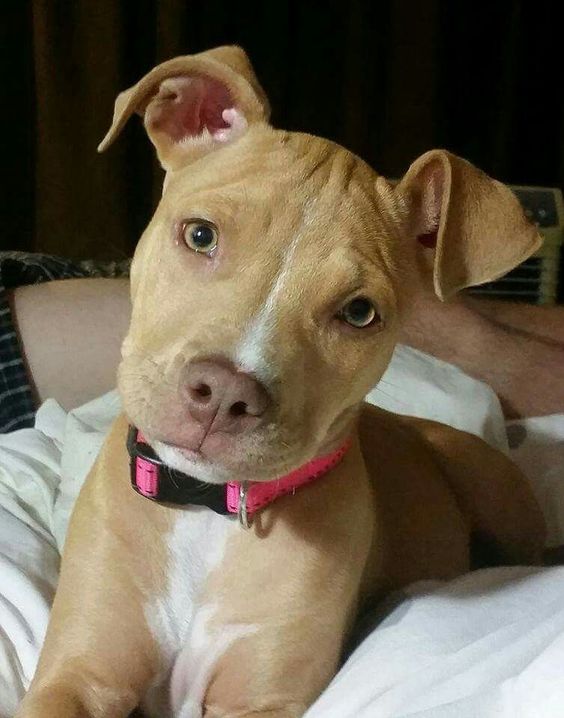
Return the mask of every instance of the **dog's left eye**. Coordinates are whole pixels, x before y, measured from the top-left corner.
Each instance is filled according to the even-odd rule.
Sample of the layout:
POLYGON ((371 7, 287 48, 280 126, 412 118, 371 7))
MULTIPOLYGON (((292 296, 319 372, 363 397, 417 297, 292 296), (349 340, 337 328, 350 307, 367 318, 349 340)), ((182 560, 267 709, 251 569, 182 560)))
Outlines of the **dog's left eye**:
POLYGON ((217 229, 213 224, 199 220, 193 220, 182 223, 182 236, 185 243, 189 248, 196 252, 209 254, 213 252, 217 245, 218 241, 218 233, 217 229))
POLYGON ((364 297, 357 297, 346 304, 341 310, 338 315, 341 320, 356 328, 366 328, 380 322, 380 317, 375 307, 370 300, 364 297))

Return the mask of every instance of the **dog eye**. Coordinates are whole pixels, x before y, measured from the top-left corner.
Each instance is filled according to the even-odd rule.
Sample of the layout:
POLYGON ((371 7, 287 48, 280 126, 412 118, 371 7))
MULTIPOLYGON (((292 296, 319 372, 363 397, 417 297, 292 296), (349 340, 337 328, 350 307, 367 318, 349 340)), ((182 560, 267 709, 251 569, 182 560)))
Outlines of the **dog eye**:
POLYGON ((338 314, 339 318, 351 326, 357 328, 366 328, 380 322, 381 319, 375 307, 370 300, 364 297, 357 297, 346 304, 338 314))
POLYGON ((218 242, 218 232, 216 227, 211 223, 200 220, 191 220, 183 223, 181 228, 183 240, 188 247, 194 251, 200 253, 211 254, 215 249, 218 242))

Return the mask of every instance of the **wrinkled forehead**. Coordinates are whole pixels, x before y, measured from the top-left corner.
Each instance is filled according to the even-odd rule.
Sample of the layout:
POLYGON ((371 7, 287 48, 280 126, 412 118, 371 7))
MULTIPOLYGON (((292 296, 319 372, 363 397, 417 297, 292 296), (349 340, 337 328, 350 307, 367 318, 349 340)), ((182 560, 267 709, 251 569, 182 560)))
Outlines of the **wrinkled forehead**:
POLYGON ((246 138, 172 175, 157 213, 142 241, 136 266, 137 277, 143 276, 148 291, 134 293, 134 317, 154 317, 152 342, 157 346, 195 341, 201 353, 228 354, 236 363, 261 376, 260 367, 272 366, 274 353, 279 363, 285 359, 274 348, 293 344, 282 336, 316 336, 315 327, 324 327, 346 302, 359 295, 371 299, 385 319, 396 316, 398 290, 396 284, 398 251, 390 250, 387 203, 377 188, 377 174, 354 155, 322 139, 271 131, 248 144, 246 138), (218 244, 211 258, 190 251, 181 240, 174 242, 170 238, 178 235, 178 226, 197 218, 212 222, 218 229, 218 244))
POLYGON ((341 246, 354 244, 356 250, 370 249, 376 235, 387 233, 386 205, 376 188, 377 175, 367 164, 340 146, 317 137, 266 129, 251 132, 239 142, 207 157, 196 164, 174 173, 169 179, 163 201, 172 213, 188 213, 227 226, 232 226, 235 231, 255 233, 247 238, 250 246, 260 233, 262 246, 267 242, 269 250, 287 251, 290 243, 296 243, 307 236, 310 242, 315 235, 315 248, 322 256, 335 247, 335 239, 338 235, 341 246))

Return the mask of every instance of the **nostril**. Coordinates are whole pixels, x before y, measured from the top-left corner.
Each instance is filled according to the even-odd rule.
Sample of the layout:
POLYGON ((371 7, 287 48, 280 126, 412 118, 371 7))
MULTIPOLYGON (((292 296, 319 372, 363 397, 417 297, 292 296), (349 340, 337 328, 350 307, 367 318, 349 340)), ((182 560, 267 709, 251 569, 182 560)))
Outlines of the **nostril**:
POLYGON ((229 413, 233 416, 240 416, 244 415, 248 413, 248 405, 242 401, 235 402, 230 408, 229 413))
POLYGON ((211 397, 212 393, 211 387, 207 384, 202 382, 195 386, 189 387, 189 393, 192 399, 200 402, 207 403, 211 397))

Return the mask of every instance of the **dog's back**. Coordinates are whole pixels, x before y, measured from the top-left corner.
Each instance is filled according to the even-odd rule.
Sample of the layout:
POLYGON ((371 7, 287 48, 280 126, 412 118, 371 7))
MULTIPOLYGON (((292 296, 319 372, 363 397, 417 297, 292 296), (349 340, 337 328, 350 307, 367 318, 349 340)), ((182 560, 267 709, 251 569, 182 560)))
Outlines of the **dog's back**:
POLYGON ((381 526, 377 549, 385 555, 385 590, 402 586, 416 580, 433 577, 448 579, 467 570, 472 565, 476 547, 487 548, 490 559, 500 563, 537 564, 541 562, 545 533, 543 516, 525 478, 511 460, 476 436, 433 421, 394 415, 366 403, 360 422, 360 435, 363 454, 372 483, 381 526))

